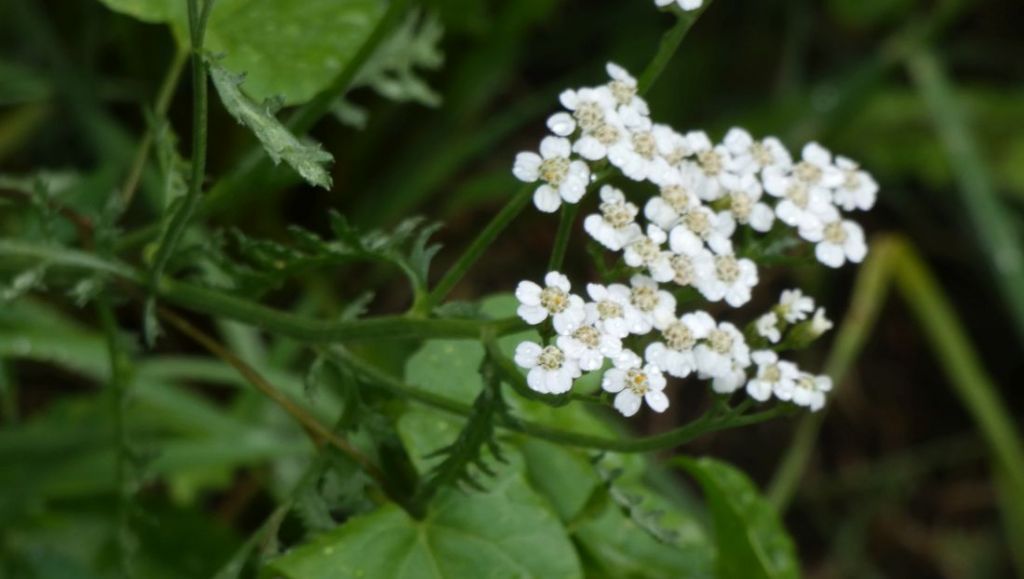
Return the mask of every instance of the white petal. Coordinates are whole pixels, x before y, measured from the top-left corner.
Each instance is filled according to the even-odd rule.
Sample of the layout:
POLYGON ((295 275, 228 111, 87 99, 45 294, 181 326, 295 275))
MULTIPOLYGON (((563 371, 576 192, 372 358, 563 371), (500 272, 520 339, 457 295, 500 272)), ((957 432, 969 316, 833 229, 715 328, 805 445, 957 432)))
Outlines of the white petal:
POLYGON ((571 151, 571 145, 568 139, 552 136, 548 136, 541 141, 540 148, 541 156, 546 159, 555 158, 569 158, 571 151))
POLYGON ((552 213, 558 210, 561 204, 561 195, 554 189, 546 184, 541 186, 535 191, 533 199, 534 203, 538 210, 547 213, 552 213))
POLYGON ((517 314, 530 325, 536 325, 544 321, 548 315, 548 311, 544 308, 538 305, 521 305, 517 310, 517 314))
POLYGON ((539 305, 540 301, 540 295, 543 289, 537 284, 529 280, 525 281, 521 281, 517 286, 515 293, 515 295, 519 302, 526 305, 539 305))
POLYGON ((566 137, 572 134, 576 128, 576 123, 572 116, 565 112, 559 112, 549 117, 547 124, 548 128, 556 135, 566 137))
POLYGON ((644 397, 649 407, 656 412, 661 413, 667 409, 669 405, 669 400, 663 391, 652 391, 646 393, 644 397))
POLYGON ((539 168, 542 161, 541 157, 535 153, 531 152, 519 152, 516 157, 513 168, 513 173, 516 178, 524 182, 535 182, 539 177, 539 168))
POLYGON ((614 407, 622 414, 627 417, 633 416, 638 412, 641 405, 641 398, 629 390, 623 390, 617 394, 614 400, 614 407))

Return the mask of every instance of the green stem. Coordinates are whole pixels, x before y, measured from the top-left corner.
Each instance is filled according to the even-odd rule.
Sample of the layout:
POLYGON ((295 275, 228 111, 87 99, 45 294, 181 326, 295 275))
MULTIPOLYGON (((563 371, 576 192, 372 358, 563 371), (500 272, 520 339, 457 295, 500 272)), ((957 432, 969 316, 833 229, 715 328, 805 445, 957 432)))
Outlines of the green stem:
MULTIPOLYGON (((629 453, 654 452, 680 446, 709 433, 755 424, 792 414, 794 409, 788 406, 778 406, 769 410, 758 413, 740 416, 725 416, 709 413, 679 428, 657 435, 638 438, 610 438, 590 435, 553 428, 535 422, 513 419, 504 419, 498 427, 532 437, 575 447, 629 453)), ((473 411, 468 405, 421 389, 405 383, 368 363, 344 351, 333 349, 327 351, 329 356, 359 373, 371 383, 420 403, 461 416, 469 416, 473 411)))
POLYGON ((417 311, 424 314, 428 313, 442 301, 490 246, 501 232, 516 218, 529 203, 536 188, 536 184, 524 184, 515 194, 504 207, 478 235, 464 252, 445 274, 428 296, 421 303, 417 311))
POLYGON ((97 300, 97 309, 106 339, 110 370, 109 394, 112 406, 112 418, 115 441, 115 486, 117 490, 116 522, 115 526, 117 555, 120 576, 129 577, 133 575, 131 571, 132 535, 130 520, 130 514, 132 495, 129 478, 129 467, 131 455, 126 426, 126 389, 130 379, 130 362, 121 345, 117 322, 106 296, 100 296, 97 300))
MULTIPOLYGON (((154 113, 157 118, 165 117, 189 54, 187 50, 179 49, 175 53, 170 66, 161 85, 154 103, 154 113)), ((129 206, 138 187, 154 140, 154 131, 151 126, 146 132, 138 148, 127 178, 121 192, 121 205, 124 210, 129 206)))
POLYGON ((662 36, 657 53, 639 77, 638 86, 638 91, 640 95, 646 94, 658 79, 676 52, 682 41, 699 17, 710 4, 712 0, 706 0, 701 8, 691 11, 675 10, 677 19, 675 25, 662 36))
POLYGON ((191 173, 189 186, 183 202, 174 214, 156 251, 149 277, 151 291, 156 287, 170 258, 177 246, 195 211, 200 199, 205 171, 208 122, 208 88, 206 62, 203 53, 205 26, 214 0, 204 0, 201 10, 198 4, 199 0, 188 0, 188 14, 192 47, 191 50, 193 91, 192 146, 191 173))
MULTIPOLYGON (((191 311, 234 320, 301 341, 322 343, 364 340, 385 340, 445 338, 479 339, 484 331, 499 336, 522 332, 525 328, 524 322, 514 317, 492 320, 446 319, 427 319, 398 316, 382 316, 364 319, 333 322, 305 317, 278 310, 215 290, 163 277, 156 287, 156 295, 162 299, 191 311)), ((49 267, 91 271, 110 275, 124 282, 145 286, 144 274, 118 262, 103 259, 92 254, 74 250, 41 246, 14 241, 0 240, 0 257, 14 261, 46 263, 49 267)))
POLYGON ((567 203, 562 205, 562 210, 559 224, 551 254, 547 271, 560 271, 562 266, 567 249, 568 243, 580 208, 578 203, 571 204, 567 203))

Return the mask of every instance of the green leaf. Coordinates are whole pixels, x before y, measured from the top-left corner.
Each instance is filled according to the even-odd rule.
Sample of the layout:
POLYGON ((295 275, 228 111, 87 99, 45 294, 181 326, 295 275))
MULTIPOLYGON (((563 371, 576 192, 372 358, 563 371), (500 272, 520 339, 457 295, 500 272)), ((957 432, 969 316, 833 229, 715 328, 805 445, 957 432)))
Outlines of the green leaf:
POLYGON ((717 576, 724 579, 737 578, 747 579, 760 578, 794 578, 800 576, 793 542, 786 532, 775 509, 762 497, 747 476, 740 471, 724 463, 708 458, 693 459, 680 457, 674 462, 689 472, 701 485, 711 511, 718 554, 716 564, 717 576))
POLYGON ((385 577, 397 579, 487 577, 560 578, 582 577, 582 571, 571 542, 564 529, 539 496, 531 490, 520 473, 508 469, 503 477, 494 482, 487 493, 464 494, 455 490, 443 493, 423 520, 416 521, 395 505, 388 505, 368 515, 354 518, 339 528, 287 553, 269 564, 267 571, 295 579, 342 579, 348 577, 385 577))
MULTIPOLYGON (((223 54, 223 66, 237 74, 245 74, 248 79, 245 92, 257 101, 280 97, 286 106, 304 103, 326 88, 354 57, 382 18, 386 4, 383 0, 218 0, 213 8, 206 33, 205 46, 212 54, 223 54)), ((187 44, 187 20, 184 0, 100 0, 112 9, 147 22, 170 23, 181 45, 187 44)))
POLYGON ((309 183, 329 190, 331 183, 331 178, 326 166, 333 161, 333 156, 321 148, 319 144, 302 142, 288 131, 272 114, 273 107, 267 103, 259 105, 240 90, 244 78, 230 72, 215 60, 209 59, 210 75, 226 108, 237 121, 250 129, 260 141, 275 164, 283 160, 299 173, 309 183))

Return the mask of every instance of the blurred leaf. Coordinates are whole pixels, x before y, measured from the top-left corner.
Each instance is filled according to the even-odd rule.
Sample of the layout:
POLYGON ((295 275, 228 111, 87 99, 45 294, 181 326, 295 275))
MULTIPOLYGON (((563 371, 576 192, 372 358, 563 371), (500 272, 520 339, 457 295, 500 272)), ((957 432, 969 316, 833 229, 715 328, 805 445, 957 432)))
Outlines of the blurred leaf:
MULTIPOLYGON (((382 18, 386 3, 382 0, 218 0, 214 5, 206 32, 205 47, 210 53, 223 55, 222 66, 237 74, 245 74, 248 81, 244 91, 256 101, 279 97, 286 106, 304 103, 326 88, 351 60, 382 18)), ((110 8, 148 22, 170 23, 180 43, 187 44, 186 3, 180 0, 100 0, 110 8)))
POLYGON ((436 70, 443 64, 444 58, 438 46, 443 36, 443 28, 438 18, 432 15, 423 16, 418 12, 411 12, 406 19, 377 49, 360 70, 352 84, 352 88, 369 87, 382 96, 391 100, 401 102, 411 101, 426 106, 435 107, 441 104, 441 96, 430 88, 417 74, 418 70, 436 70))
POLYGON ((423 521, 414 520, 396 506, 388 505, 370 514, 352 519, 336 530, 295 549, 269 564, 267 571, 295 579, 362 577, 416 578, 421 577, 457 578, 486 576, 499 577, 563 578, 582 577, 579 561, 565 531, 541 499, 532 491, 518 472, 509 469, 484 493, 463 494, 455 490, 442 494, 423 521))
MULTIPOLYGON (((362 67, 348 90, 369 86, 379 95, 396 102, 413 102, 434 108, 441 104, 442 97, 417 75, 418 69, 437 70, 445 60, 438 46, 443 36, 443 28, 438 18, 433 15, 423 16, 417 11, 410 13, 403 24, 384 41, 362 67)), ((361 129, 365 128, 369 115, 366 110, 342 97, 332 105, 332 113, 343 124, 361 129)))
POLYGON ((800 576, 793 543, 784 528, 776 511, 758 492, 747 476, 740 471, 724 463, 708 458, 679 458, 674 461, 697 479, 704 491, 713 520, 715 542, 717 547, 716 576, 723 579, 794 578, 800 576))
POLYGON ((244 77, 232 74, 214 59, 209 59, 210 75, 227 110, 237 121, 250 129, 260 141, 275 164, 283 160, 295 170, 308 182, 326 189, 331 188, 331 177, 326 166, 333 161, 333 156, 315 143, 304 143, 289 132, 287 128, 274 117, 274 106, 266 101, 262 106, 244 94, 240 89, 244 77))

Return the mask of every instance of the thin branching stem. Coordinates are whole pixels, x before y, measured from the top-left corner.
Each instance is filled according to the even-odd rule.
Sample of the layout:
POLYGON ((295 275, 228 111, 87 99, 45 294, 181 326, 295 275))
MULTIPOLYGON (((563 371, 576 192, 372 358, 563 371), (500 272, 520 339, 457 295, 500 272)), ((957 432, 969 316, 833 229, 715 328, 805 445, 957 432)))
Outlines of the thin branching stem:
MULTIPOLYGON (((781 405, 765 411, 742 415, 733 415, 712 411, 685 425, 658 435, 636 438, 623 437, 613 438, 589 435, 555 428, 527 420, 505 418, 497 425, 504 429, 540 439, 576 447, 627 453, 655 452, 680 446, 709 433, 745 426, 786 416, 794 413, 794 407, 781 405)), ((363 377, 368 383, 402 395, 413 401, 461 416, 469 416, 472 411, 469 405, 408 384, 396 378, 340 348, 323 349, 329 357, 350 368, 363 377)))
MULTIPOLYGON (((189 53, 186 49, 178 48, 173 58, 159 90, 153 106, 153 114, 158 119, 163 118, 166 114, 178 84, 185 65, 188 61, 189 53)), ((150 126, 145 133, 138 147, 126 180, 121 190, 121 208, 127 208, 131 203, 142 177, 154 139, 154 128, 150 126)))
POLYGON ((165 308, 157 308, 159 316, 190 338, 239 372, 247 381, 299 423, 317 446, 328 444, 340 451, 355 462, 387 492, 391 488, 382 471, 367 457, 350 443, 322 424, 311 414, 270 383, 263 375, 216 340, 178 315, 165 308))
POLYGON ((703 12, 710 5, 712 0, 706 0, 701 8, 693 11, 684 11, 678 8, 673 8, 677 18, 675 25, 662 36, 657 53, 642 73, 638 81, 638 91, 640 95, 646 94, 658 79, 678 49, 683 39, 703 12))
MULTIPOLYGON (((304 342, 323 343, 369 340, 422 339, 438 338, 459 339, 479 339, 484 331, 500 336, 521 332, 526 326, 520 319, 512 317, 493 320, 448 319, 430 319, 401 316, 381 316, 363 319, 334 321, 315 319, 275 309, 217 290, 163 277, 156 287, 156 295, 166 301, 194 312, 230 319, 304 342)), ((0 240, 0 256, 11 263, 26 262, 42 262, 53 268, 80 270, 107 275, 136 286, 145 286, 144 274, 120 262, 103 258, 89 252, 4 240, 0 240)))
POLYGON ((567 203, 562 206, 559 224, 549 261, 548 267, 548 271, 560 271, 564 260, 571 235, 580 207, 578 203, 571 204, 567 203))

